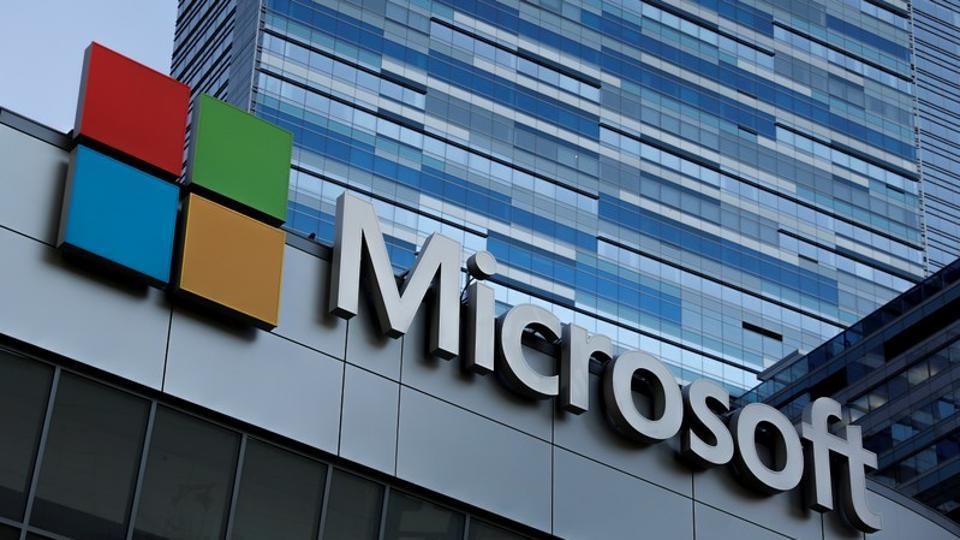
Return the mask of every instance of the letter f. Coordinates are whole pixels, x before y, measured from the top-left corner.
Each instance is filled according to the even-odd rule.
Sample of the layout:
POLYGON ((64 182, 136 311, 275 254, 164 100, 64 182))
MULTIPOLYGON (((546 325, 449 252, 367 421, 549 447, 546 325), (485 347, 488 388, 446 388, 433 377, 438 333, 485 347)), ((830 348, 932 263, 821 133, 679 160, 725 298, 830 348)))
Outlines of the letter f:
POLYGON ((831 473, 831 463, 836 463, 842 475, 837 493, 840 499, 840 512, 850 525, 865 532, 876 532, 882 527, 881 517, 870 510, 867 504, 865 475, 867 468, 874 470, 877 466, 877 454, 863 448, 860 426, 844 424, 844 439, 829 432, 833 421, 843 421, 840 403, 830 398, 821 397, 806 406, 803 412, 800 432, 806 451, 807 470, 805 487, 807 503, 810 508, 822 512, 834 509, 831 473))

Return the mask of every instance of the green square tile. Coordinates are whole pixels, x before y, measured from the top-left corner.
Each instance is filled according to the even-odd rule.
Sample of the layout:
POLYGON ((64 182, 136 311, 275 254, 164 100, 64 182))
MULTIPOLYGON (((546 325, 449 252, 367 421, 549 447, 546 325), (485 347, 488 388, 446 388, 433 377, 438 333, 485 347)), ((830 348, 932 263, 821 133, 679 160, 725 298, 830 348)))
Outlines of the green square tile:
POLYGON ((261 219, 282 224, 286 219, 290 165, 293 137, 290 132, 207 95, 201 95, 195 104, 189 168, 189 181, 202 191, 218 195, 255 211, 261 219))

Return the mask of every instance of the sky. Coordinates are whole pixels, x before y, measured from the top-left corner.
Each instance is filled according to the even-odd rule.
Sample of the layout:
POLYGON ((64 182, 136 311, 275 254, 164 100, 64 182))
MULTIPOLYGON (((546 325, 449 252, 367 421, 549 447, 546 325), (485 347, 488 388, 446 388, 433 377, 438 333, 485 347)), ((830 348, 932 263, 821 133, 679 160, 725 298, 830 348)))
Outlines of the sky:
POLYGON ((164 73, 169 73, 176 15, 177 0, 30 0, 4 3, 2 11, 3 30, 0 34, 0 107, 13 111, 63 132, 73 129, 84 51, 93 40, 164 73))

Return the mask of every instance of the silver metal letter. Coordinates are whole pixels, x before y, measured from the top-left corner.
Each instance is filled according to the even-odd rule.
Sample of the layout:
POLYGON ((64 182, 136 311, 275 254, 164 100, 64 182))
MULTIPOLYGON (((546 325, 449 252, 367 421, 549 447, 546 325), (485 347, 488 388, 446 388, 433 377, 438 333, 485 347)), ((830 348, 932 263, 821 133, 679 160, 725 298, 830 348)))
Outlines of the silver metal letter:
POLYGON ((684 416, 687 426, 681 437, 680 455, 689 462, 702 467, 708 467, 727 464, 732 458, 735 450, 732 437, 727 427, 710 406, 711 403, 724 412, 729 411, 730 394, 722 387, 705 379, 695 381, 683 388, 685 411, 684 416), (707 441, 698 432, 709 437, 707 441))
POLYGON ((659 442, 673 437, 681 428, 683 417, 683 401, 678 383, 667 367, 647 352, 631 351, 622 354, 607 364, 603 377, 603 396, 606 415, 611 424, 622 434, 635 440, 648 443, 659 442), (632 386, 633 376, 638 372, 648 382, 652 390, 652 415, 648 418, 638 410, 633 394, 632 386))
POLYGON ((831 461, 839 461, 839 468, 843 473, 838 490, 840 511, 844 519, 853 527, 865 532, 876 532, 882 528, 882 518, 870 510, 867 504, 865 478, 866 469, 877 469, 877 454, 863 448, 861 427, 847 423, 843 424, 844 438, 830 433, 830 425, 835 422, 844 422, 841 406, 837 401, 827 397, 821 397, 804 407, 800 431, 806 451, 807 468, 805 493, 809 507, 820 512, 834 510, 831 471, 831 461))
POLYGON ((532 398, 543 399, 559 395, 559 376, 543 374, 532 368, 526 360, 523 351, 522 336, 526 328, 532 328, 551 341, 559 339, 561 331, 561 324, 558 318, 544 308, 530 304, 518 304, 497 318, 497 331, 499 338, 497 365, 497 373, 508 387, 520 394, 532 398))
POLYGON ((803 452, 799 436, 787 417, 774 408, 761 403, 750 403, 735 413, 731 421, 730 429, 734 436, 738 449, 735 462, 744 482, 758 491, 769 493, 788 491, 796 487, 802 479, 804 465, 803 452), (757 432, 761 424, 765 424, 778 434, 778 440, 773 451, 772 459, 774 468, 768 467, 762 459, 758 450, 756 438, 757 432))
POLYGON ((478 373, 485 374, 494 370, 495 347, 495 290, 479 281, 493 276, 496 272, 496 260, 490 253, 483 251, 475 254, 468 258, 467 263, 468 272, 476 279, 467 286, 466 295, 466 324, 464 328, 464 351, 462 356, 465 368, 478 373))
POLYGON ((373 289, 373 302, 381 328, 390 337, 399 337, 405 334, 432 284, 437 281, 435 305, 430 329, 429 352, 445 358, 454 358, 459 352, 460 303, 459 299, 460 243, 438 234, 428 237, 413 266, 406 274, 401 291, 396 281, 373 205, 345 192, 337 200, 336 223, 337 230, 333 250, 329 309, 332 313, 347 319, 357 315, 362 260, 373 289))
POLYGON ((607 336, 596 334, 588 336, 586 329, 572 324, 563 325, 562 339, 562 355, 560 367, 560 405, 564 410, 577 414, 581 414, 589 409, 589 370, 590 360, 593 355, 601 356, 605 362, 612 361, 613 349, 611 341, 607 336))

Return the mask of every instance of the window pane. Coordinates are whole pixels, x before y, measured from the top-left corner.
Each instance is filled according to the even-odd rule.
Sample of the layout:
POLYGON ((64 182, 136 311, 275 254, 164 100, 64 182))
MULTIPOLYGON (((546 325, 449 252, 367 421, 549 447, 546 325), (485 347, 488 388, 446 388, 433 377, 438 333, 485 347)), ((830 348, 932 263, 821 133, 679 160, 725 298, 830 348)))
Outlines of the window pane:
POLYGON ((464 515, 397 491, 391 491, 388 504, 385 532, 384 538, 390 540, 410 540, 419 539, 442 540, 459 540, 463 538, 464 515))
POLYGON ((232 538, 240 540, 248 540, 265 538, 304 539, 316 539, 325 479, 326 467, 320 463, 251 439, 246 448, 234 521, 232 538))
POLYGON ((41 363, 0 350, 0 411, 16 411, 16 414, 0 414, 0 467, 0 515, 18 521, 22 519, 26 501, 26 497, 47 405, 53 369, 41 363))
POLYGON ((339 470, 334 469, 324 525, 324 539, 353 539, 351 540, 378 539, 383 487, 379 484, 339 470))
POLYGON ((7 526, 0 526, 0 540, 19 540, 20 533, 19 529, 12 528, 7 526))
POLYGON ((30 524, 52 532, 83 538, 125 538, 128 514, 140 461, 141 451, 149 410, 148 401, 70 374, 63 374, 58 386, 30 524))
POLYGON ((524 540, 528 538, 476 519, 471 519, 468 540, 524 540))
POLYGON ((222 537, 235 471, 240 436, 233 432, 171 410, 160 408, 157 413, 151 441, 139 508, 135 523, 135 538, 148 540, 171 539, 213 539, 222 537))

